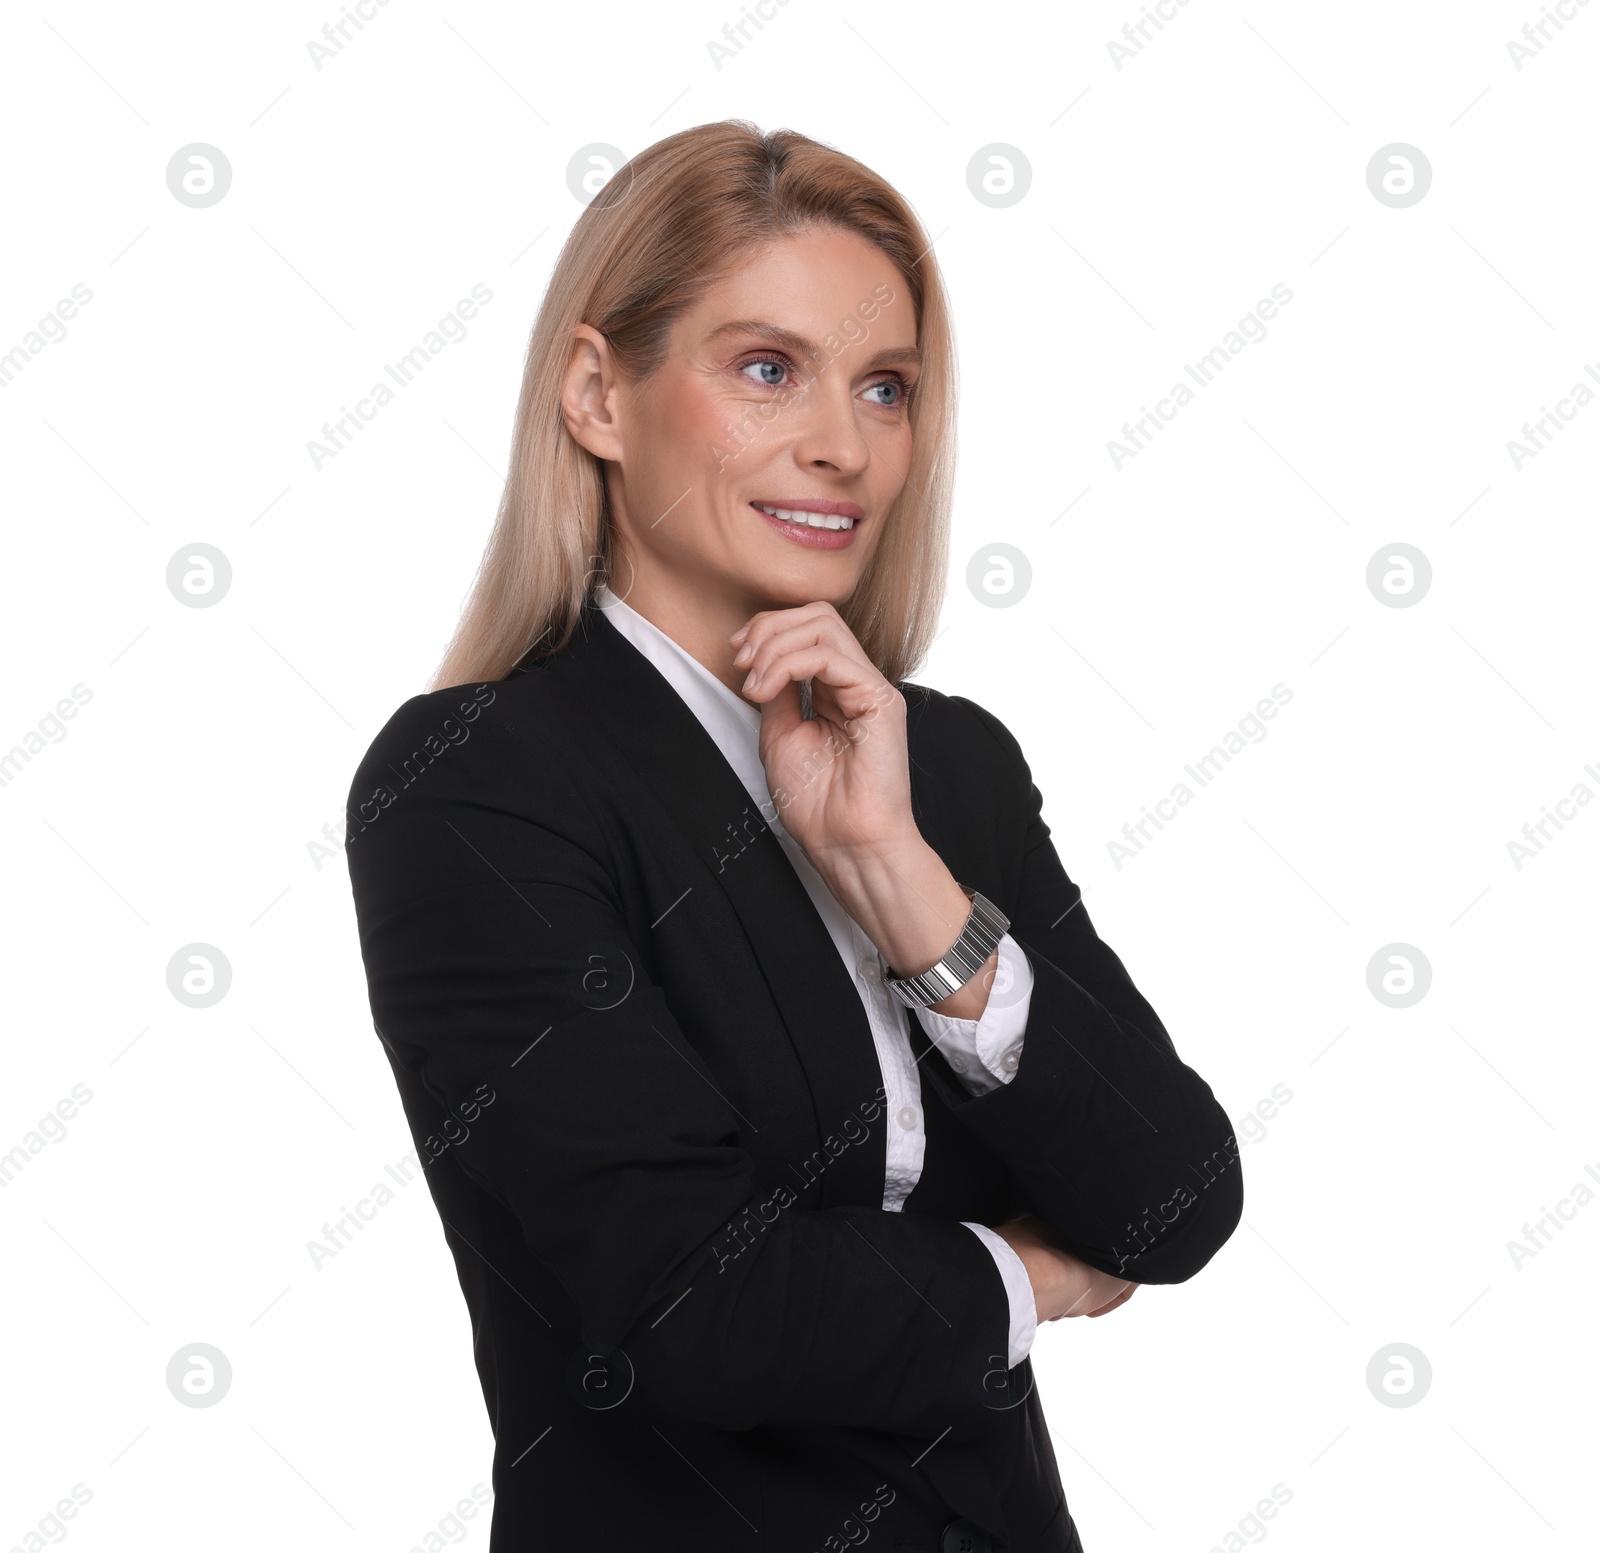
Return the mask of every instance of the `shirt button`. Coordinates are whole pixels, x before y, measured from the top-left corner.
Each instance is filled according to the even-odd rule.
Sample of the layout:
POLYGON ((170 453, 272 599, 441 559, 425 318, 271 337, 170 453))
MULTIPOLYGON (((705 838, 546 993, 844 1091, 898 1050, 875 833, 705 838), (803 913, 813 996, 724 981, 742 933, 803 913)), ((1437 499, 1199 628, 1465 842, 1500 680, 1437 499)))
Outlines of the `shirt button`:
POLYGON ((1019 1068, 1020 1058, 1016 1050, 1006 1052, 1001 1061, 1002 1068, 1009 1072, 1014 1072, 1019 1068))
POLYGON ((901 1108, 896 1114, 897 1123, 904 1130, 910 1131, 916 1126, 918 1119, 918 1113, 914 1107, 907 1105, 901 1108))
POLYGON ((859 963, 859 971, 864 980, 873 984, 877 984, 881 978, 880 966, 877 960, 864 957, 859 963))
POLYGON ((966 1057, 958 1053, 948 1057, 949 1064, 953 1070, 959 1073, 963 1073, 967 1071, 969 1065, 966 1057))

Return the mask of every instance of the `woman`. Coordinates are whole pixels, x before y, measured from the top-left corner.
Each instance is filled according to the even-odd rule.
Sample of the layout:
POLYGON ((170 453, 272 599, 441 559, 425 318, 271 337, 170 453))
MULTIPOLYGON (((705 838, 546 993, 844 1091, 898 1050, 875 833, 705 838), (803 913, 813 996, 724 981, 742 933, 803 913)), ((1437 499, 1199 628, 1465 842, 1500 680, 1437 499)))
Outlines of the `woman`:
POLYGON ((1140 1285, 1189 1279, 1232 1233, 1241 1212, 1240 1169, 1228 1119, 1093 927, 1057 857, 1018 742, 982 707, 905 681, 930 642, 945 581, 954 370, 945 301, 926 237, 902 198, 861 164, 798 135, 724 122, 670 137, 628 163, 582 215, 560 257, 530 343, 507 492, 481 573, 433 691, 404 704, 373 743, 351 789, 348 850, 371 1002, 472 1315, 475 1355, 495 1433, 493 1549, 823 1549, 876 1538, 885 1549, 1077 1550, 1028 1357, 1037 1321, 1111 1311, 1140 1285))

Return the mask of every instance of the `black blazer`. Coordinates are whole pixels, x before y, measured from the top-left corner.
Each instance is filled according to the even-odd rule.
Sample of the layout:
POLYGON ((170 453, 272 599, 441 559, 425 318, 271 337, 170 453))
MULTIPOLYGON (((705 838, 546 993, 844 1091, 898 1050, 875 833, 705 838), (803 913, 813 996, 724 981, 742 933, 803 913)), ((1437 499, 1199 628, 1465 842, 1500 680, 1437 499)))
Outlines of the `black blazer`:
POLYGON ((1029 1210, 1058 1229, 1086 1262, 1144 1283, 1179 1283, 1204 1267, 1240 1220, 1242 1175, 1229 1119, 1092 924, 1057 856, 1021 749, 1000 722, 972 701, 905 684, 916 822, 955 876, 1004 910, 1035 974, 1020 1068, 1005 1086, 974 1099, 911 1019, 924 1094, 926 1164, 902 1213, 883 1212, 886 1106, 875 1048, 861 1001, 796 873, 712 739, 656 669, 590 604, 569 647, 493 682, 412 697, 375 738, 350 790, 347 849, 371 1004, 470 1311, 475 1358, 495 1435, 492 1549, 817 1553, 863 1541, 888 1549, 1078 1549, 1029 1361, 1007 1372, 1008 1298, 990 1251, 959 1220, 993 1224, 1029 1210))

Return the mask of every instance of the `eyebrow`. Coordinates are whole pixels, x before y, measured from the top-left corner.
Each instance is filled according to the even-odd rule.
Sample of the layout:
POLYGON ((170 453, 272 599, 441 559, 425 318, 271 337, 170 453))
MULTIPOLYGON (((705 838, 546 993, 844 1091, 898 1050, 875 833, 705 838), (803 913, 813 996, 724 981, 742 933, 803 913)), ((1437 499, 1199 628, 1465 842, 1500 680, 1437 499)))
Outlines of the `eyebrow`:
MULTIPOLYGON (((822 353, 813 343, 797 333, 780 325, 756 320, 738 320, 726 323, 711 331, 706 338, 708 342, 736 334, 753 335, 804 357, 816 357, 822 353)), ((904 364, 916 366, 921 364, 921 353, 915 346, 878 351, 870 358, 868 366, 904 364)))

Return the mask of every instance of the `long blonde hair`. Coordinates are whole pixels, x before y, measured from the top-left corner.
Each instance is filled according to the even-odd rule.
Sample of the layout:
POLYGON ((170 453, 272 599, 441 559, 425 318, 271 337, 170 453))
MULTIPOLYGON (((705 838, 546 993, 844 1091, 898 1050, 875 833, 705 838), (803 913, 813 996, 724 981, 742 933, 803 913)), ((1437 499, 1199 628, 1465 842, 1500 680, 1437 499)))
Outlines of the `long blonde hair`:
POLYGON ((639 381, 665 359, 670 326, 717 278, 759 244, 818 223, 854 232, 884 252, 903 276, 915 310, 922 369, 909 407, 914 450, 905 486, 887 515, 874 558, 840 612, 880 671, 897 683, 918 664, 933 638, 945 583, 954 463, 955 363, 946 298, 927 235, 909 205, 886 181, 851 157, 790 130, 767 133, 742 120, 694 127, 659 141, 619 168, 577 220, 556 262, 527 350, 509 472, 496 520, 460 621, 430 688, 501 679, 527 654, 542 658, 567 644, 589 592, 609 577, 611 546, 602 461, 573 440, 562 418, 560 395, 575 326, 586 323, 606 336, 623 370, 639 381))

